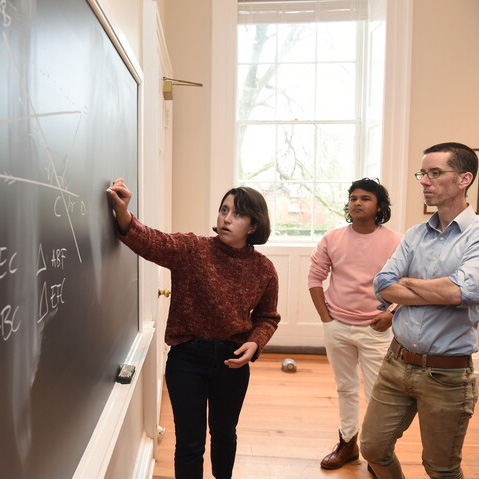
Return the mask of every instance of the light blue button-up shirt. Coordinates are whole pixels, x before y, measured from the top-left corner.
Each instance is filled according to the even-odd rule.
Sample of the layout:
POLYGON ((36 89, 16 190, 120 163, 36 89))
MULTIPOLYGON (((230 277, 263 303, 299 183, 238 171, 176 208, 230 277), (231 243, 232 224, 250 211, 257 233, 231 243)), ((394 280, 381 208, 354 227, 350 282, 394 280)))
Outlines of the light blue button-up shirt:
POLYGON ((477 327, 479 319, 479 219, 470 205, 454 219, 443 232, 438 229, 439 219, 436 212, 427 222, 415 226, 409 229, 395 252, 375 278, 374 287, 378 299, 384 304, 389 304, 380 296, 380 291, 393 284, 397 283, 401 277, 432 279, 447 277, 461 289, 462 305, 401 306, 394 316, 393 323, 393 331, 397 341, 409 350, 423 354, 440 355, 469 355, 477 350, 477 327))

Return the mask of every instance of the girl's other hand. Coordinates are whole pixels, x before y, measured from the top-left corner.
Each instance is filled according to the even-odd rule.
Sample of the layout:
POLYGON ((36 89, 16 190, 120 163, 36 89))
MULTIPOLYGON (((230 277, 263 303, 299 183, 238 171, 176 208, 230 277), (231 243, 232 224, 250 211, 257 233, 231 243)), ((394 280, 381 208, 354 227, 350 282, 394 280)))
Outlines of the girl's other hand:
POLYGON ((243 366, 249 362, 257 351, 258 347, 257 343, 253 342, 245 342, 241 347, 234 351, 235 355, 240 356, 236 359, 229 359, 223 362, 224 364, 231 368, 239 368, 243 366))

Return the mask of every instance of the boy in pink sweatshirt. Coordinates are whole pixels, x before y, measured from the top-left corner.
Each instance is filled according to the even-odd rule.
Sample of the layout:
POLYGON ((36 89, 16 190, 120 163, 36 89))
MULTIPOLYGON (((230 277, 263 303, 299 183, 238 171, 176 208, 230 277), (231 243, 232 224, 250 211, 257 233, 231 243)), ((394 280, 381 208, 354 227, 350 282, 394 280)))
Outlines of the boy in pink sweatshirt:
POLYGON ((332 230, 325 235, 312 254, 308 278, 308 285, 313 302, 323 323, 326 352, 334 374, 338 392, 340 417, 339 442, 331 453, 322 459, 321 467, 327 469, 337 469, 360 456, 357 443, 359 423, 359 365, 362 373, 366 398, 368 402, 382 360, 392 340, 391 327, 393 311, 378 311, 378 302, 373 291, 373 279, 395 250, 401 239, 401 235, 383 226, 391 217, 390 202, 387 190, 374 179, 364 178, 352 183, 349 189, 349 199, 345 207, 346 219, 350 225, 332 230), (322 284, 329 276, 329 285, 325 292, 322 284))

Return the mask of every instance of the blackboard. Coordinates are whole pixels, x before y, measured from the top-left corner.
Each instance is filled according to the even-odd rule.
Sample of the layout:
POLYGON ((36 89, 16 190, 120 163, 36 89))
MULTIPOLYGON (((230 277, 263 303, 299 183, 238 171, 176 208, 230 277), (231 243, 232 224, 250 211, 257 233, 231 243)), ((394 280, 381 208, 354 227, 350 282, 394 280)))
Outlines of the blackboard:
POLYGON ((106 188, 115 177, 123 176, 137 199, 139 83, 86 0, 0 0, 0 478, 69 478, 73 475, 111 392, 117 372, 138 332, 138 259, 115 238, 112 214, 107 202, 106 188))

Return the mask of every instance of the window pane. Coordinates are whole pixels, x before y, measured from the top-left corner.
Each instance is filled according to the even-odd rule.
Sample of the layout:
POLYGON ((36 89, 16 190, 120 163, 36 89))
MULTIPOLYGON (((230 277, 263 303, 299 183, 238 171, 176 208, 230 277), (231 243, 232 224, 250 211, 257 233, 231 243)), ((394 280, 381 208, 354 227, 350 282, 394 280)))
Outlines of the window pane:
POLYGON ((280 237, 302 237, 306 239, 311 239, 311 230, 312 224, 311 219, 312 203, 314 187, 314 183, 279 183, 276 192, 276 206, 274 219, 275 227, 275 236, 280 237))
POLYGON ((278 146, 277 153, 277 165, 279 178, 283 180, 312 180, 314 173, 314 141, 315 125, 283 125, 278 126, 277 142, 278 146))
POLYGON ((247 63, 252 62, 259 63, 264 62, 271 63, 276 61, 276 45, 277 35, 276 37, 277 26, 273 24, 260 24, 256 25, 242 25, 238 26, 238 63, 247 63))
POLYGON ((304 23, 302 24, 283 24, 279 26, 278 37, 278 62, 316 62, 316 24, 312 23, 304 23))
POLYGON ((275 177, 276 137, 276 125, 239 125, 237 138, 238 142, 238 179, 241 181, 245 180, 264 181, 274 181, 275 177))
POLYGON ((356 87, 355 68, 355 64, 351 63, 327 63, 325 64, 318 64, 317 71, 317 110, 316 115, 318 119, 325 120, 355 120, 355 91, 356 87))
POLYGON ((356 61, 356 22, 320 22, 318 26, 317 49, 318 47, 318 61, 356 61))
POLYGON ((261 65, 252 64, 238 66, 238 95, 237 116, 239 120, 271 120, 275 119, 276 113, 275 105, 276 101, 275 95, 276 91, 276 68, 274 64, 268 65, 261 65))
POLYGON ((320 183, 316 185, 314 201, 314 222, 317 227, 315 233, 315 239, 323 235, 326 231, 346 224, 344 216, 344 206, 347 202, 347 191, 350 185, 350 182, 346 183, 320 183))
POLYGON ((277 119, 289 121, 292 120, 309 120, 314 119, 315 111, 314 113, 315 83, 315 64, 285 64, 278 67, 278 108, 277 119))
POLYGON ((355 150, 355 125, 339 125, 329 124, 327 125, 318 125, 317 130, 316 175, 317 180, 331 180, 352 181, 357 175, 357 161, 355 150))

